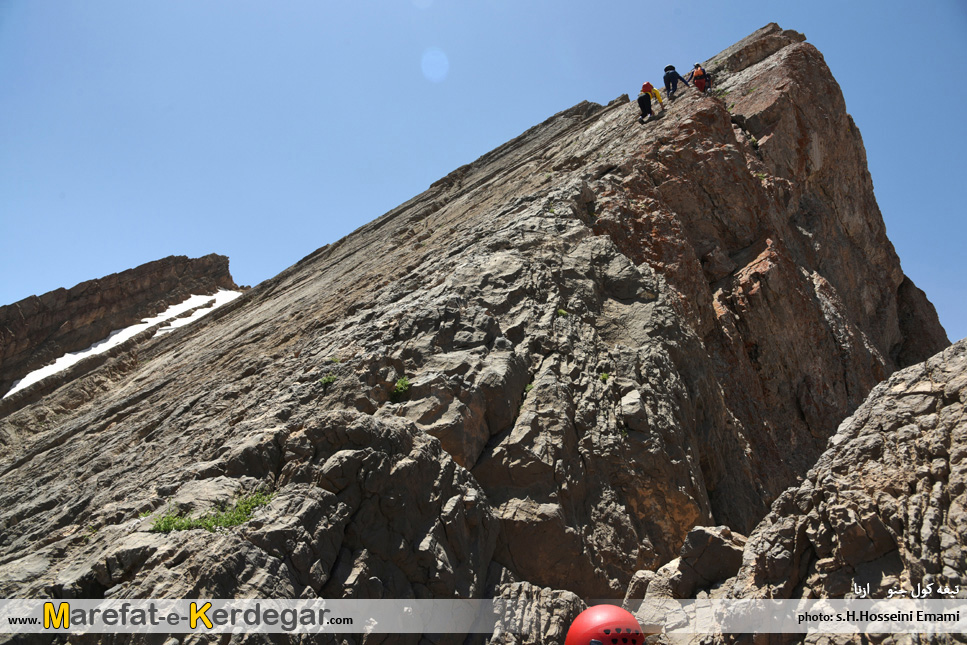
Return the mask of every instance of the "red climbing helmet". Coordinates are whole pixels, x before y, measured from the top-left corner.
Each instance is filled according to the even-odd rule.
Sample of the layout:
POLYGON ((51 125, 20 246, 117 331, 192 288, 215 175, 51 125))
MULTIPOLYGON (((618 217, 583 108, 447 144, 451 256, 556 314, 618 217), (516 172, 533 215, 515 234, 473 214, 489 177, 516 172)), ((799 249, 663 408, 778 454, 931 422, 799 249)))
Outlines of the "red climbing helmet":
POLYGON ((591 607, 582 612, 572 623, 567 633, 565 645, 643 645, 646 634, 642 632, 641 627, 632 613, 617 606, 604 604, 591 607))

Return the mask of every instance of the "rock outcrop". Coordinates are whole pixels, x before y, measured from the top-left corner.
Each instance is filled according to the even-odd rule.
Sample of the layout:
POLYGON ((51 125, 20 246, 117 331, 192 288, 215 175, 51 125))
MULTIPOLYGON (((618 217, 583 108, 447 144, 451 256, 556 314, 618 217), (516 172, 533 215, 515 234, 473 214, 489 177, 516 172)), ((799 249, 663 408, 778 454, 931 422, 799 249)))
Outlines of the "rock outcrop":
POLYGON ((0 592, 9 596, 405 597, 515 595, 548 601, 531 619, 543 633, 523 635, 520 642, 547 642, 588 598, 624 598, 630 584, 678 594, 712 589, 733 573, 741 543, 787 486, 801 482, 840 423, 881 379, 949 344, 931 306, 902 273, 874 200, 861 140, 821 55, 799 35, 770 26, 710 62, 719 96, 686 91, 657 122, 639 126, 636 106, 623 96, 604 107, 582 102, 442 179, 416 198, 254 288, 220 314, 171 336, 151 340, 0 421, 0 436, 19 437, 0 459, 0 592), (257 489, 275 492, 249 523, 222 533, 148 531, 168 509, 200 513, 257 489), (713 572, 706 553, 724 561, 713 572))
POLYGON ((192 260, 184 256, 172 256, 98 279, 83 282, 70 289, 58 289, 39 296, 31 296, 16 303, 0 307, 0 396, 4 395, 18 379, 67 353, 83 349, 107 337, 111 332, 131 325, 193 295, 209 295, 220 289, 238 289, 229 272, 228 257, 212 254, 192 260))
POLYGON ((703 593, 711 597, 721 597, 726 594, 721 590, 724 583, 737 573, 741 565, 746 538, 731 531, 728 527, 696 527, 688 534, 678 557, 663 566, 655 572, 644 570, 637 572, 629 585, 625 603, 632 603, 636 600, 675 599, 689 599, 703 593))
POLYGON ((967 552, 964 545, 967 523, 967 340, 962 340, 921 364, 899 371, 875 388, 866 402, 840 426, 830 445, 802 484, 783 493, 745 545, 742 568, 726 585, 728 596, 739 598, 854 598, 854 585, 875 598, 887 597, 887 590, 967 586, 967 552))
MULTIPOLYGON (((594 231, 609 234, 626 256, 657 269, 679 297, 676 304, 704 345, 761 481, 765 498, 773 497, 813 463, 838 422, 858 406, 872 386, 899 367, 922 361, 948 343, 923 294, 907 285, 877 208, 860 135, 845 109, 842 94, 819 53, 798 34, 768 27, 711 60, 707 66, 718 80, 713 94, 722 102, 686 95, 655 128, 655 137, 624 165, 621 182, 609 182, 596 190, 594 231), (927 313, 931 322, 920 325, 906 309, 927 313), (695 101, 687 112, 677 109, 688 100, 695 101)), ((722 509, 719 519, 743 530, 751 529, 757 515, 722 509)))

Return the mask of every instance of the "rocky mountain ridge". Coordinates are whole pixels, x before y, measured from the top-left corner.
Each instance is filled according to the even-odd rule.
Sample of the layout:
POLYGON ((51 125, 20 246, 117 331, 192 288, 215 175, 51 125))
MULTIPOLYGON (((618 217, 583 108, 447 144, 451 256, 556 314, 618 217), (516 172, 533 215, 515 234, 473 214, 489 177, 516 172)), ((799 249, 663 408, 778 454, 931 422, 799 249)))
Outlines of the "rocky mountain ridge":
POLYGON ((521 640, 550 642, 584 599, 635 597, 635 591, 674 594, 666 566, 699 565, 710 543, 733 555, 787 487, 802 484, 839 425, 883 378, 949 345, 930 303, 903 274, 876 206, 862 142, 822 56, 798 34, 770 25, 709 61, 717 92, 709 97, 686 89, 659 121, 639 126, 636 107, 623 96, 606 106, 580 103, 447 176, 416 197, 333 245, 327 245, 191 328, 146 343, 0 420, 0 436, 17 437, 0 450, 0 594, 38 597, 250 597, 401 598, 509 596, 548 601, 532 618, 541 631, 521 640), (254 490, 271 490, 273 500, 250 521, 228 532, 150 532, 153 520, 170 511, 201 513, 254 490))
POLYGON ((34 370, 69 352, 80 350, 106 338, 111 332, 131 325, 193 295, 209 295, 220 289, 239 289, 230 276, 228 257, 211 254, 200 258, 190 259, 184 256, 172 256, 98 279, 85 281, 69 289, 57 289, 39 296, 31 296, 13 304, 0 306, 0 396, 5 395, 14 382, 34 370))

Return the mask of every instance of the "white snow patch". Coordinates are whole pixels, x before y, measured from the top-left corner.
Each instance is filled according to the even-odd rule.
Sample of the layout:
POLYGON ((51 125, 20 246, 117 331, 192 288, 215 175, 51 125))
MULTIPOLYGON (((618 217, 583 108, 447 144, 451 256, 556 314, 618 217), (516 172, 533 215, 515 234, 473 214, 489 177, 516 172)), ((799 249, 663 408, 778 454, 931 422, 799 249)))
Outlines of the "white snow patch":
POLYGON ((163 312, 152 318, 142 320, 141 323, 122 329, 113 331, 108 337, 95 343, 86 349, 65 354, 50 364, 31 372, 15 383, 11 389, 5 394, 4 398, 41 380, 65 369, 89 356, 95 355, 111 349, 154 325, 165 322, 169 323, 157 331, 162 332, 169 332, 192 322, 240 296, 243 292, 223 290, 219 290, 215 295, 194 295, 182 302, 171 306, 163 312), (179 320, 177 316, 195 308, 201 307, 213 299, 214 305, 200 309, 189 316, 179 320))
MULTIPOLYGON (((212 299, 216 300, 210 308, 202 308, 185 318, 179 318, 171 321, 166 325, 158 330, 158 333, 167 333, 191 323, 201 318, 217 308, 229 302, 243 294, 241 292, 221 290, 212 296, 192 296, 192 298, 202 298, 202 304, 212 299)), ((184 311, 193 307, 188 307, 184 311)), ((196 307, 201 305, 195 304, 196 307)))

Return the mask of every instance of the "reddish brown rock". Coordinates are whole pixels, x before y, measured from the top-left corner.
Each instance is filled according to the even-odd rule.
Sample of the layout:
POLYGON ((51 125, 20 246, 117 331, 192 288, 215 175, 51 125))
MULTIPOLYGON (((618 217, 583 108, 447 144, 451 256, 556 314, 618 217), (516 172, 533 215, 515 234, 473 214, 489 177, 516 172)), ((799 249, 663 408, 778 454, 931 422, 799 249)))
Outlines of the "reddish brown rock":
MULTIPOLYGON (((748 443, 768 501, 813 463, 838 422, 857 407, 872 387, 895 370, 923 359, 949 344, 932 308, 903 274, 876 205, 861 138, 846 110, 841 92, 818 51, 799 34, 770 25, 712 59, 708 67, 718 80, 710 97, 686 91, 667 117, 654 126, 654 137, 620 167, 621 181, 591 182, 596 197, 594 231, 610 235, 620 249, 637 263, 649 263, 679 295, 677 307, 705 344, 743 441, 748 443)), ((716 505, 718 519, 748 532, 763 508, 749 514, 724 502, 716 505)))

